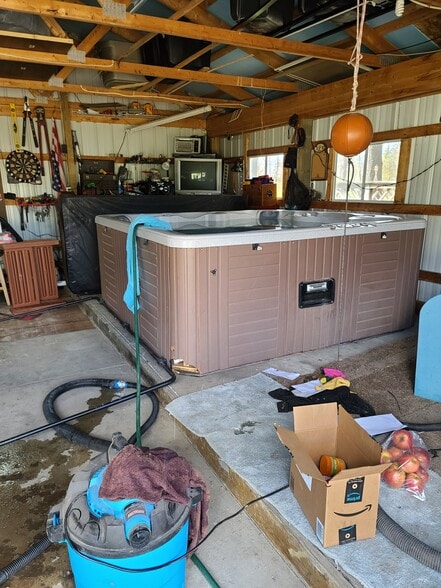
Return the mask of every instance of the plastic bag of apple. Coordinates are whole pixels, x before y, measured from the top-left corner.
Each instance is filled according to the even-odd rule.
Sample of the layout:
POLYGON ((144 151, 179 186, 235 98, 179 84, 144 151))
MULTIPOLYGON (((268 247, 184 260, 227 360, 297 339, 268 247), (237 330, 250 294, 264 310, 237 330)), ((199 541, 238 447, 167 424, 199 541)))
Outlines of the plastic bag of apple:
POLYGON ((425 495, 424 490, 429 478, 430 455, 422 439, 416 432, 405 429, 400 429, 392 433, 382 445, 381 462, 392 464, 382 473, 382 478, 391 488, 403 488, 417 498, 421 500, 425 500, 425 495))

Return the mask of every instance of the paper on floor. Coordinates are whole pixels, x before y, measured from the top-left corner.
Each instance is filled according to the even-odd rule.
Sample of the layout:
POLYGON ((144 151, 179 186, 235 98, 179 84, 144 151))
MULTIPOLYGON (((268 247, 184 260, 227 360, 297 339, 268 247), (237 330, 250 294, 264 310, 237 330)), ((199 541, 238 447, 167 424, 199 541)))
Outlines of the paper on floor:
POLYGON ((398 430, 404 427, 404 425, 390 413, 387 414, 356 418, 357 423, 372 436, 393 431, 398 430))

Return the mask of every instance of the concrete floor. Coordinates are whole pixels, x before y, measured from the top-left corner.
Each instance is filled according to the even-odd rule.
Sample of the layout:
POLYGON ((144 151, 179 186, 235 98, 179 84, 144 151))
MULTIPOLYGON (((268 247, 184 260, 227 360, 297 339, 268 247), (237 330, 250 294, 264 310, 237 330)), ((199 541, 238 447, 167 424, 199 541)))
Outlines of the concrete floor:
MULTIPOLYGON (((41 403, 47 393, 56 386, 67 381, 88 377, 116 378, 134 381, 135 374, 130 359, 133 355, 133 340, 97 300, 80 306, 98 328, 89 323, 78 308, 47 313, 28 321, 10 321, 0 323, 0 425, 3 439, 44 424, 41 403)), ((2 504, 9 504, 2 526, 3 544, 0 567, 6 565, 43 533, 48 509, 63 497, 71 476, 93 454, 82 448, 74 447, 49 431, 0 447, 0 497, 2 504)), ((273 529, 260 530, 245 512, 222 524, 198 550, 198 556, 220 587, 240 587, 248 585, 265 588, 272 585, 284 588, 302 586, 362 586, 360 582, 345 577, 336 567, 333 561, 320 559, 307 543, 299 545, 297 558, 317 562, 318 574, 303 578, 290 563, 277 553, 266 536, 273 529)), ((203 475, 210 489, 211 497, 209 515, 210 528, 239 509, 244 500, 239 503, 203 457, 189 441, 166 411, 162 409, 156 422, 143 438, 144 446, 166 446, 187 458, 203 475)), ((74 586, 64 545, 52 547, 37 560, 18 573, 8 584, 11 588, 43 587, 48 588, 70 588, 74 586)), ((161 393, 161 400, 165 402, 177 397, 256 374, 270 366, 291 372, 294 359, 290 356, 271 362, 262 362, 200 377, 178 376, 175 382, 161 393)), ((303 373, 310 373, 320 366, 361 353, 374 347, 410 335, 407 331, 301 354, 295 356, 297 369, 303 373)), ((131 402, 117 408, 82 419, 82 427, 108 439, 113 431, 120 430, 128 436, 134 431, 134 407, 131 402)), ((60 401, 60 413, 71 414, 107 399, 100 389, 84 389, 60 401)), ((145 376, 157 382, 167 380, 167 374, 148 353, 142 351, 145 376)), ((187 587, 197 588, 210 585, 190 560, 187 566, 187 587)), ((145 413, 149 411, 149 400, 143 403, 145 413)))
MULTIPOLYGON (((43 314, 33 319, 0 321, 0 435, 3 440, 46 424, 41 408, 42 402, 47 393, 60 384, 81 378, 111 378, 136 381, 134 369, 129 362, 100 331, 92 326, 77 307, 43 314)), ((0 447, 0 501, 2 509, 0 569, 5 567, 44 534, 47 515, 52 506, 63 499, 71 477, 94 453, 59 438, 50 430, 0 447)), ((222 524, 198 550, 197 556, 220 586, 240 587, 250 585, 263 588, 271 586, 300 588, 307 585, 291 565, 279 555, 265 536, 244 513, 222 524)), ((151 447, 166 446, 183 456, 202 473, 210 491, 209 528, 239 510, 241 506, 179 429, 165 410, 161 409, 157 421, 143 437, 143 445, 151 447)), ((65 546, 61 544, 53 546, 9 580, 7 586, 11 588, 72 588, 74 584, 65 546)), ((135 430, 134 402, 129 402, 113 409, 82 419, 81 428, 108 439, 116 429, 128 436, 135 430)), ((59 408, 61 415, 73 414, 109 399, 98 388, 84 388, 60 399, 59 408)), ((200 588, 211 585, 190 559, 187 565, 187 587, 200 588)), ((142 404, 147 417, 151 407, 147 398, 142 404)), ((0 313, 9 314, 7 307, 1 304, 0 313)))

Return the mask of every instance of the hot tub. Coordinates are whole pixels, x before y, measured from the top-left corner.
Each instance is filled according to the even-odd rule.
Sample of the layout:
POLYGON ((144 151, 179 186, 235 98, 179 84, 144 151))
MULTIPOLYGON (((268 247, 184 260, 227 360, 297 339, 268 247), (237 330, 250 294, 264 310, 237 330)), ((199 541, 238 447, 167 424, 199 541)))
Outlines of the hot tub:
MULTIPOLYGON (((425 221, 415 216, 322 211, 262 210, 242 211, 170 213, 154 216, 168 224, 168 230, 142 226, 137 229, 137 242, 141 284, 140 307, 140 337, 149 347, 168 360, 200 374, 406 328, 414 322, 416 292, 425 221)), ((122 300, 127 281, 125 256, 126 240, 130 222, 138 215, 105 215, 96 217, 100 261, 101 289, 104 302, 123 323, 133 324, 133 316, 122 300)))

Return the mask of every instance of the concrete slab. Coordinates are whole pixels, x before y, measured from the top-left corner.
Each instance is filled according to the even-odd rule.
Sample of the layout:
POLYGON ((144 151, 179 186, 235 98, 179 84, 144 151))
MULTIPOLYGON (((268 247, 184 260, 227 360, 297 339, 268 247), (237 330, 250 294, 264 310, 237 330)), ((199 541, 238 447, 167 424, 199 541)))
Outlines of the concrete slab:
MULTIPOLYGON (((263 495, 283 487, 289 479, 290 456, 275 435, 273 422, 292 428, 292 415, 288 413, 275 414, 274 400, 268 395, 268 391, 279 387, 272 379, 261 373, 253 376, 180 397, 167 405, 167 411, 194 435, 203 437, 218 457, 220 463, 225 463, 259 495, 263 495)), ((288 526, 296 529, 328 558, 332 559, 338 569, 367 588, 376 588, 381 585, 400 586, 405 582, 416 587, 434 587, 439 585, 440 574, 419 563, 406 555, 379 533, 372 539, 326 549, 322 547, 290 490, 286 489, 267 499, 283 518, 288 526)), ((426 488, 426 501, 419 501, 403 491, 395 491, 381 483, 380 502, 386 512, 410 533, 435 548, 439 548, 438 530, 439 526, 438 504, 441 498, 441 477, 433 472, 426 488)))

